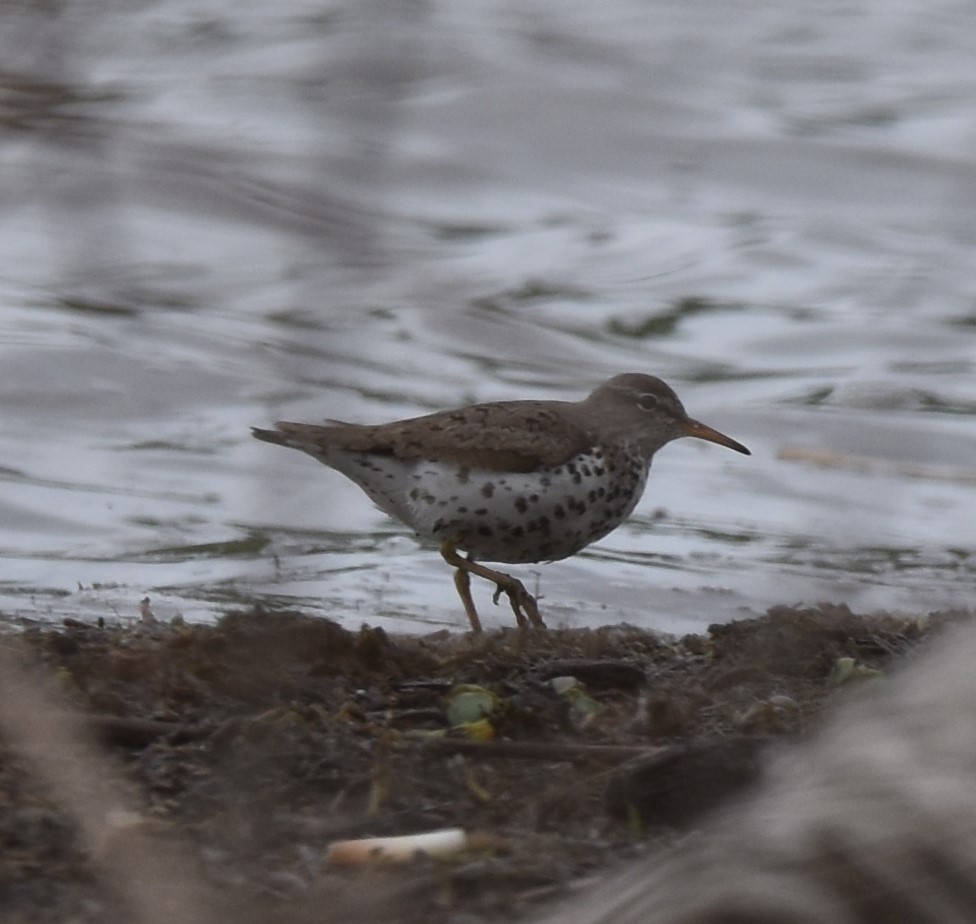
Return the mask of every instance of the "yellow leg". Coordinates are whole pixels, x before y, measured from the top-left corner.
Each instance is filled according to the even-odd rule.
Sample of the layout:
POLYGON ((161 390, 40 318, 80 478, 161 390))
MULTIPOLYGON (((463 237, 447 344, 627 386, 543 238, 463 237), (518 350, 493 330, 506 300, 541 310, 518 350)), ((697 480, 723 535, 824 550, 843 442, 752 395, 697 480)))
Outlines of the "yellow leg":
POLYGON ((526 628, 529 622, 534 628, 545 628, 545 624, 541 617, 535 600, 526 590, 522 583, 508 574, 488 568, 468 558, 464 558, 459 554, 455 540, 448 540, 442 544, 440 551, 446 562, 455 568, 455 583, 474 632, 481 632, 481 625, 470 592, 470 574, 474 574, 492 582, 497 586, 493 599, 496 604, 501 593, 505 593, 508 597, 519 628, 526 628))
POLYGON ((472 630, 476 633, 482 633, 482 625, 472 598, 470 590, 470 578, 469 573, 461 568, 457 568, 454 573, 454 581, 465 610, 470 622, 472 630))

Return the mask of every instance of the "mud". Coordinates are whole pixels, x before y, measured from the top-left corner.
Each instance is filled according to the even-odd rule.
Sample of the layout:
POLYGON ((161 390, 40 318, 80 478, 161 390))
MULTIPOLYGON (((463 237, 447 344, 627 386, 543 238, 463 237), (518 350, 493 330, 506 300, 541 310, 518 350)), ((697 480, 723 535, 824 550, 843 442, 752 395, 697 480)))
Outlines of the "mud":
POLYGON ((346 631, 326 620, 257 610, 229 615, 214 627, 160 625, 28 627, 0 635, 0 648, 52 694, 46 706, 11 700, 0 709, 54 709, 95 748, 84 764, 115 783, 120 807, 95 838, 83 801, 44 768, 59 759, 50 739, 39 754, 24 737, 0 734, 0 916, 5 921, 155 921, 154 907, 132 907, 138 876, 194 898, 201 920, 466 922, 510 920, 531 914, 623 860, 661 850, 694 832, 710 810, 742 798, 761 779, 764 755, 805 736, 836 703, 883 679, 907 653, 957 616, 860 616, 839 605, 812 608, 777 607, 761 618, 712 627, 706 635, 673 639, 619 625, 598 629, 391 637, 379 630, 346 631), (419 856, 407 863, 338 867, 325 861, 329 845, 340 839, 412 833, 458 827, 476 835, 471 847, 445 860, 419 856), (130 872, 139 849, 124 846, 134 831, 150 859, 130 872))

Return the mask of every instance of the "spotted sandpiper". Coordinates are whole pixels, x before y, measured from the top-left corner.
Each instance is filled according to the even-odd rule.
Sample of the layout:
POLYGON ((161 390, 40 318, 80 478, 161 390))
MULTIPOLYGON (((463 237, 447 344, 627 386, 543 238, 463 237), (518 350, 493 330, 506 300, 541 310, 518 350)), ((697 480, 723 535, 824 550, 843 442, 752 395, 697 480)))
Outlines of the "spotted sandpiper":
POLYGON ((630 373, 613 377, 580 402, 530 400, 483 403, 386 424, 363 425, 334 421, 317 424, 278 422, 273 430, 252 428, 255 438, 301 450, 353 480, 381 509, 439 545, 442 557, 455 569, 455 583, 473 631, 481 632, 481 623, 470 592, 471 573, 495 583, 494 601, 507 594, 519 626, 544 627, 536 602, 519 580, 478 562, 529 563, 565 559, 610 533, 630 515, 643 493, 653 455, 668 442, 686 435, 713 442, 748 455, 747 447, 688 416, 674 391, 656 376, 630 373))

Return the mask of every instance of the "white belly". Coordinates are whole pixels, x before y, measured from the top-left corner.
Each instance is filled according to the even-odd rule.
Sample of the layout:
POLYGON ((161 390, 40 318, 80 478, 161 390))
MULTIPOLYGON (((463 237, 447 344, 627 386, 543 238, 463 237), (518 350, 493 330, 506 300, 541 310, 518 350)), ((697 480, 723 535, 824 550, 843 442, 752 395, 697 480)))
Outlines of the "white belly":
POLYGON ((342 452, 332 454, 328 463, 360 485, 381 509, 413 528, 419 535, 439 543, 451 540, 474 557, 491 562, 519 563, 558 560, 571 555, 615 529, 631 513, 643 492, 650 463, 632 456, 607 459, 597 450, 578 455, 564 465, 542 468, 526 473, 499 472, 426 461, 402 461, 394 457, 342 452))

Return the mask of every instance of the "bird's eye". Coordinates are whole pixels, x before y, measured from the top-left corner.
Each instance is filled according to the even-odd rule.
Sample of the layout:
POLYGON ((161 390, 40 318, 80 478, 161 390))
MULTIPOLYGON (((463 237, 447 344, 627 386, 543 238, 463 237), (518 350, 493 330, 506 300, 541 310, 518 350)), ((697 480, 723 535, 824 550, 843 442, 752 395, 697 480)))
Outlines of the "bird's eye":
POLYGON ((640 409, 647 411, 653 410, 659 406, 659 400, 658 396, 652 393, 643 393, 637 397, 637 404, 640 409))

